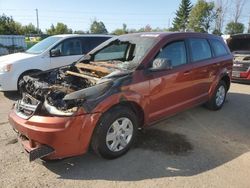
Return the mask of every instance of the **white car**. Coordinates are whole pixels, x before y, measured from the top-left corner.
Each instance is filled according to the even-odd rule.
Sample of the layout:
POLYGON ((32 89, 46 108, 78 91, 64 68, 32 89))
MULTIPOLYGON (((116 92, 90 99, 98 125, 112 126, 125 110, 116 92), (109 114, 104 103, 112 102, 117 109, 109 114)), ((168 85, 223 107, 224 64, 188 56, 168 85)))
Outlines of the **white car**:
POLYGON ((43 40, 32 47, 23 53, 17 53, 0 57, 0 91, 13 91, 18 90, 18 84, 23 76, 31 73, 40 71, 44 71, 68 65, 69 65, 81 58, 85 54, 103 42, 111 38, 113 36, 103 35, 84 35, 68 34, 66 35, 57 35, 49 37, 43 40))

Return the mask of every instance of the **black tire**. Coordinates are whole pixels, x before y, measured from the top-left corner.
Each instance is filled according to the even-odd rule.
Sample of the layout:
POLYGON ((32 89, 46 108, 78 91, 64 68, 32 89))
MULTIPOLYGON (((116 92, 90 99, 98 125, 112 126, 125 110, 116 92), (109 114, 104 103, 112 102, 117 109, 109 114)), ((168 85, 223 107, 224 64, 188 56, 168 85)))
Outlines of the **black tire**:
POLYGON ((215 111, 221 109, 225 101, 227 93, 227 87, 224 81, 222 80, 221 80, 216 87, 215 91, 214 91, 213 95, 210 99, 206 104, 206 107, 211 110, 215 111), (223 100, 220 100, 222 101, 218 104, 216 101, 217 97, 217 91, 218 93, 220 88, 223 88, 225 92, 223 100))
MULTIPOLYGON (((100 119, 94 132, 91 143, 91 146, 94 152, 100 156, 107 159, 113 159, 119 157, 127 152, 130 148, 133 143, 134 143, 137 133, 138 124, 136 115, 133 111, 126 107, 121 106, 117 106, 117 107, 112 108, 105 113, 103 115, 100 119), (122 118, 128 119, 132 122, 128 125, 126 126, 131 127, 131 124, 132 123, 133 128, 132 135, 126 146, 122 149, 118 151, 113 151, 108 147, 109 143, 110 142, 106 143, 107 134, 108 135, 110 131, 113 127, 113 123, 117 120, 121 121, 122 118)), ((120 145, 118 145, 117 148, 122 147, 124 146, 120 145)))
POLYGON ((27 74, 23 74, 19 76, 21 77, 18 78, 17 85, 17 89, 19 94, 23 93, 22 92, 20 86, 21 81, 22 83, 23 77, 27 74))
POLYGON ((23 79, 24 76, 34 73, 39 72, 39 70, 30 70, 28 71, 27 71, 21 74, 18 79, 17 83, 17 87, 18 93, 22 94, 20 93, 22 93, 20 86, 20 83, 23 79))

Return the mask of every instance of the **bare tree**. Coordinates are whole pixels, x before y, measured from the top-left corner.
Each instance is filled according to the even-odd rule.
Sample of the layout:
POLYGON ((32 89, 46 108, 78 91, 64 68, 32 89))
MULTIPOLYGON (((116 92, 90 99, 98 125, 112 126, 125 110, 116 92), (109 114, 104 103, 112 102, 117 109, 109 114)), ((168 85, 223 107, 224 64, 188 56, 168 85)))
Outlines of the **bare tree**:
POLYGON ((217 14, 217 16, 215 22, 215 29, 220 32, 221 32, 224 25, 225 20, 227 11, 229 7, 228 8, 229 0, 216 0, 215 3, 215 7, 217 14))
POLYGON ((232 5, 234 6, 232 14, 234 23, 238 23, 238 21, 242 13, 243 8, 245 4, 246 0, 232 0, 232 5))

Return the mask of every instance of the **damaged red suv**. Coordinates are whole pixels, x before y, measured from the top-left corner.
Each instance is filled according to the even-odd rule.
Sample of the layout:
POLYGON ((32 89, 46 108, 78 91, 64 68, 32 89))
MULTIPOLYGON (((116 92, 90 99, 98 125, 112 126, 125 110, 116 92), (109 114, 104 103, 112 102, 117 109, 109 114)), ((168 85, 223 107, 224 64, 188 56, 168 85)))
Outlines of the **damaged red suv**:
POLYGON ((232 69, 232 56, 229 50, 220 37, 207 34, 191 33, 138 33, 125 35, 113 38, 105 42, 93 50, 72 66, 26 76, 20 84, 23 94, 22 100, 17 101, 9 115, 9 120, 14 129, 18 133, 20 141, 30 156, 30 161, 37 158, 50 159, 56 159, 79 155, 87 152, 90 146, 96 153, 105 158, 116 158, 127 152, 135 139, 138 128, 146 127, 162 119, 194 106, 206 103, 209 109, 218 110, 223 106, 230 84, 232 69))

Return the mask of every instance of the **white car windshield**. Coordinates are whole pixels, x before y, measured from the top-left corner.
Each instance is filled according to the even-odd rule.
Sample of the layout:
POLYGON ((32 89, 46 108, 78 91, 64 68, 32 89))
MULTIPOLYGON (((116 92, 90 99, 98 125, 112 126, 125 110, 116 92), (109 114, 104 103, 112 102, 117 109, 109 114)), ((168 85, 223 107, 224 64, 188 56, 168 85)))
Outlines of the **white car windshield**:
POLYGON ((63 37, 50 36, 52 37, 49 37, 36 44, 26 51, 26 53, 37 54, 43 53, 46 50, 52 45, 54 44, 62 38, 63 37))

